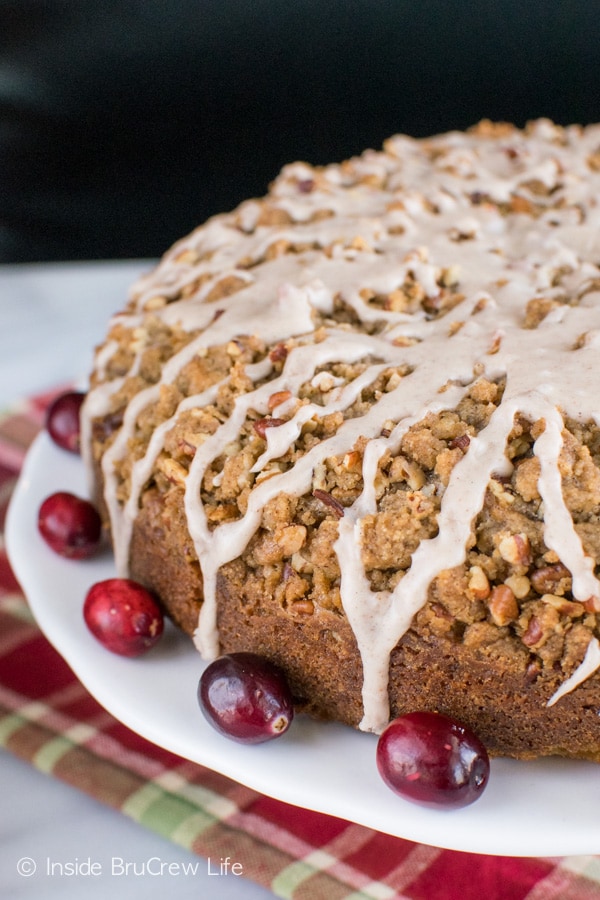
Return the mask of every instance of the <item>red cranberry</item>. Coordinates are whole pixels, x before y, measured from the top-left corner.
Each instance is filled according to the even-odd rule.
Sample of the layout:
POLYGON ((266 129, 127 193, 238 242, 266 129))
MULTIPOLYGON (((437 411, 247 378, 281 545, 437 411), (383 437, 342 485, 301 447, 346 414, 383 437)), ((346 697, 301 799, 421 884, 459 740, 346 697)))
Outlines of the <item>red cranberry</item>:
POLYGON ((210 663, 202 674, 198 689, 198 700, 206 718, 218 732, 239 742, 251 744, 264 742, 281 736, 290 726, 294 713, 291 694, 284 675, 279 668, 267 660, 253 653, 239 652, 222 656, 210 663))
POLYGON ((60 395, 50 404, 46 412, 46 428, 54 443, 64 449, 78 454, 80 445, 80 410, 85 396, 82 392, 70 391, 60 395))
POLYGON ((100 516, 96 509, 90 502, 64 490, 48 496, 41 505, 38 512, 38 530, 48 545, 59 555, 72 559, 84 559, 94 554, 100 545, 102 528, 100 516))
POLYGON ((140 584, 130 579, 112 578, 94 584, 86 595, 83 612, 85 622, 91 632, 103 646, 112 652, 123 656, 134 657, 142 655, 154 646, 162 635, 164 624, 163 614, 157 601, 153 594, 140 584))
POLYGON ((463 807, 475 801, 486 787, 489 776, 489 760, 487 752, 480 740, 466 727, 452 718, 432 712, 413 712, 392 721, 380 736, 377 748, 377 764, 381 777, 391 789, 405 798, 422 805, 434 807, 463 807))

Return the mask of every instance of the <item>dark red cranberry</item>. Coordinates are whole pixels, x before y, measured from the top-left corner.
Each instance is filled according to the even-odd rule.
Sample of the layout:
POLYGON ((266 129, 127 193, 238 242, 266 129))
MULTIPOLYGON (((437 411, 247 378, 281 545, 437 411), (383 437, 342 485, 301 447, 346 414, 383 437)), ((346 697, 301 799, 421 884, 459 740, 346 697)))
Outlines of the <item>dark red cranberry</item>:
POLYGON ((484 745, 471 730, 452 718, 432 712, 413 712, 392 721, 380 736, 377 748, 377 764, 381 777, 392 790, 407 799, 425 806, 438 807, 461 807, 470 804, 479 797, 487 785, 489 776, 489 758, 484 745))
POLYGON ((70 391, 60 395, 50 404, 46 412, 46 428, 52 440, 60 447, 73 453, 78 453, 80 446, 80 412, 82 404, 85 398, 85 394, 77 391, 70 391))
POLYGON ((236 741, 251 744, 264 742, 281 736, 290 726, 294 713, 291 694, 285 677, 281 670, 269 661, 253 653, 239 652, 221 656, 208 665, 201 677, 198 689, 198 699, 204 715, 218 732, 236 741))
POLYGON ((87 593, 84 603, 83 613, 86 624, 90 631, 105 648, 116 654, 128 657, 137 657, 147 652, 157 643, 163 633, 164 625, 163 613, 154 595, 139 583, 130 579, 112 578, 94 584, 87 593))
POLYGON ((66 491, 59 491, 47 497, 40 506, 38 513, 38 529, 45 542, 58 554, 69 559, 83 559, 92 556, 101 544, 102 528, 100 516, 95 507, 88 501, 66 491))

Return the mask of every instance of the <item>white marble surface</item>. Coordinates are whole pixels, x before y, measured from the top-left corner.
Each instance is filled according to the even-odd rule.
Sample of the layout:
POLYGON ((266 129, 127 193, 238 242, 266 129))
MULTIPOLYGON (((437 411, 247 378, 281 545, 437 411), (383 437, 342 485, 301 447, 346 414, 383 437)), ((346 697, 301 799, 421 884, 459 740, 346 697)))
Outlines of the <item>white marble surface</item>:
POLYGON ((91 263, 36 265, 0 265, 0 406, 22 395, 26 395, 80 375, 84 377, 90 367, 93 346, 103 338, 109 316, 123 306, 128 288, 137 275, 148 270, 151 264, 146 261, 111 263, 91 263))
MULTIPOLYGON (((226 900, 264 900, 275 895, 240 875, 224 874, 220 859, 208 861, 185 851, 84 794, 36 770, 4 751, 0 750, 0 896, 9 900, 78 900, 82 898, 162 898, 166 896, 226 900)), ((150 266, 146 261, 107 263, 0 266, 0 408, 22 397, 87 373, 93 345, 103 337, 108 316, 122 305, 128 287, 134 278, 150 266)))

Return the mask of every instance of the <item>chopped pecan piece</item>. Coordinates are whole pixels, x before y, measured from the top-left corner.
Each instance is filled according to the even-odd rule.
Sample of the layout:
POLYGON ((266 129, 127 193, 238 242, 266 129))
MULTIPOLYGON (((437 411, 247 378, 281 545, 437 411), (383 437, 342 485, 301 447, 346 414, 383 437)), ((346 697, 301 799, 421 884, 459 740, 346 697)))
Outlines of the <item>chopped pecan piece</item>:
POLYGON ((331 509, 338 518, 343 516, 345 511, 343 505, 330 493, 320 489, 315 489, 313 492, 313 496, 331 509))
POLYGON ((515 596, 512 590, 506 585, 498 585, 493 588, 488 601, 488 607, 493 620, 495 624, 501 627, 518 618, 519 611, 515 596))

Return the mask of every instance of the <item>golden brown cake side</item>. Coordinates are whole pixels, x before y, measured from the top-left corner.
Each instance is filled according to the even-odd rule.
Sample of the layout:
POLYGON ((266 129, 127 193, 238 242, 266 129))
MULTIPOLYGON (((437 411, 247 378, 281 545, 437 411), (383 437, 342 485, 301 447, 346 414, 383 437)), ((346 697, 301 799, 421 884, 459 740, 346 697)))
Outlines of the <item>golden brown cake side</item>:
POLYGON ((117 567, 156 589, 169 613, 209 657, 220 650, 251 649, 273 658, 286 669, 299 703, 315 714, 379 732, 391 715, 415 708, 433 708, 456 715, 477 730, 491 752, 525 757, 547 754, 600 757, 599 584, 596 574, 600 551, 600 408, 596 393, 600 316, 598 127, 562 129, 542 120, 524 131, 485 123, 468 134, 454 133, 422 141, 393 137, 383 151, 317 170, 300 163, 285 168, 268 197, 211 220, 169 251, 157 269, 134 287, 127 310, 114 318, 107 341, 99 350, 84 417, 84 450, 115 545, 117 567))

